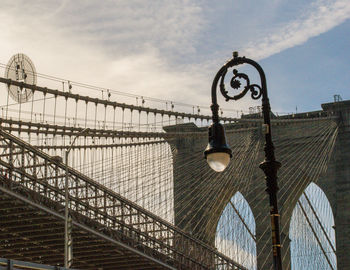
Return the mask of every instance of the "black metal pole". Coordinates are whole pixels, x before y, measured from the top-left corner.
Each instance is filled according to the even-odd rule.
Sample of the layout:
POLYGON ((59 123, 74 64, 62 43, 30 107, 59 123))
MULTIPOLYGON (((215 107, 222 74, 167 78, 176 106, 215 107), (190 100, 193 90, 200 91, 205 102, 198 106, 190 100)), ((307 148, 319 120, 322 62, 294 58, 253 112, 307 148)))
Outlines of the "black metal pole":
POLYGON ((249 90, 251 94, 252 99, 258 99, 262 96, 262 108, 264 123, 265 144, 264 148, 265 156, 265 160, 258 166, 264 171, 267 189, 266 190, 269 196, 270 206, 271 227, 272 237, 272 250, 274 269, 277 270, 282 270, 281 250, 281 246, 279 224, 279 217, 277 197, 278 188, 277 179, 277 172, 281 165, 278 161, 275 160, 274 148, 271 136, 271 132, 270 115, 271 111, 267 91, 266 82, 266 78, 263 70, 259 64, 252 60, 244 57, 238 57, 238 53, 234 51, 233 58, 224 65, 218 72, 213 80, 212 89, 212 103, 211 107, 213 115, 213 122, 218 124, 219 120, 218 112, 219 108, 217 101, 217 87, 220 80, 220 91, 227 101, 231 99, 233 100, 237 100, 243 97, 249 90), (250 84, 249 76, 234 69, 232 78, 230 84, 233 89, 244 88, 240 93, 234 96, 230 96, 228 92, 225 88, 225 77, 229 68, 240 65, 241 64, 248 64, 254 67, 259 73, 261 82, 261 86, 254 84, 250 84), (241 81, 245 81, 246 85, 242 88, 241 81))
POLYGON ((262 108, 264 120, 265 136, 265 144, 264 148, 265 154, 265 160, 258 166, 263 170, 265 174, 266 184, 267 188, 266 190, 269 195, 270 209, 271 226, 272 238, 272 245, 273 257, 274 269, 278 270, 282 270, 281 250, 281 246, 279 224, 279 217, 277 195, 278 190, 277 177, 277 172, 281 165, 278 161, 275 160, 274 149, 271 136, 270 113, 271 111, 266 89, 263 91, 262 108), (265 91, 266 95, 263 95, 265 91))

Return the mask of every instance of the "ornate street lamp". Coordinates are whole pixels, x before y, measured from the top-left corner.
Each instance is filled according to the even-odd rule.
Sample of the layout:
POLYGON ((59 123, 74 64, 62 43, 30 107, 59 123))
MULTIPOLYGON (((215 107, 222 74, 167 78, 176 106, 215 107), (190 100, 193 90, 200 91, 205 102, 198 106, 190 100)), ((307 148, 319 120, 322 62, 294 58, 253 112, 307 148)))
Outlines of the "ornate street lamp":
POLYGON ((282 270, 281 255, 281 250, 279 226, 279 217, 277 201, 277 193, 278 189, 277 180, 277 172, 281 165, 278 161, 275 160, 274 149, 271 137, 270 112, 271 112, 267 91, 265 73, 259 64, 252 60, 244 57, 239 57, 237 52, 233 52, 233 58, 229 61, 219 70, 214 79, 212 86, 212 103, 211 107, 213 124, 209 128, 209 143, 204 153, 204 155, 210 167, 216 171, 221 172, 227 167, 232 156, 232 152, 226 142, 224 128, 219 122, 217 98, 217 86, 220 81, 220 91, 227 101, 240 99, 245 96, 248 91, 250 91, 252 99, 258 99, 262 96, 262 109, 264 122, 265 144, 264 148, 265 156, 265 160, 258 166, 264 171, 265 175, 267 189, 266 190, 269 195, 270 203, 271 228, 272 232, 272 249, 274 269, 278 270, 282 270), (225 87, 225 78, 228 69, 242 64, 247 64, 253 66, 258 72, 260 76, 261 85, 251 84, 248 76, 233 69, 233 76, 230 82, 230 86, 234 89, 243 89, 240 93, 231 97, 225 87), (241 82, 246 82, 243 86, 241 82))

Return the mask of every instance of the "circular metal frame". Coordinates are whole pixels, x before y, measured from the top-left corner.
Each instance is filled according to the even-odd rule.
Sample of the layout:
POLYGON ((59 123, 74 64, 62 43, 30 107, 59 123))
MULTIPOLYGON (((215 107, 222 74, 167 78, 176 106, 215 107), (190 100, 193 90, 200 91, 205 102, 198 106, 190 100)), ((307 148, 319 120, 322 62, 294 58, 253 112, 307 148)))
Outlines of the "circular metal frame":
MULTIPOLYGON (((18 82, 22 82, 30 84, 35 85, 37 81, 36 71, 35 67, 33 63, 27 55, 21 54, 14 54, 10 59, 6 67, 5 72, 5 77, 18 82)), ((7 88, 12 99, 18 103, 22 103, 26 102, 31 99, 33 95, 33 91, 30 89, 23 88, 19 86, 11 85, 7 85, 7 88)))

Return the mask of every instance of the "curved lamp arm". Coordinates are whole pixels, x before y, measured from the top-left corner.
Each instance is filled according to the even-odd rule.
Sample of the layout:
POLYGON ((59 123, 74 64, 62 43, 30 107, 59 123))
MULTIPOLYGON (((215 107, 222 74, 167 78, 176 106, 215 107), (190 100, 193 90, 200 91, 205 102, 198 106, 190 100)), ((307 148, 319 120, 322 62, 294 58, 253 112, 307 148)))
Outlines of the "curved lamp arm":
POLYGON ((265 138, 266 143, 265 148, 265 161, 275 161, 274 148, 271 137, 270 113, 271 111, 268 97, 265 74, 261 66, 253 60, 243 57, 239 57, 237 52, 233 52, 233 58, 226 63, 217 73, 213 81, 211 90, 212 104, 211 106, 213 123, 219 123, 219 118, 218 114, 219 106, 217 102, 217 93, 218 83, 220 86, 220 91, 227 101, 232 100, 238 100, 242 98, 250 91, 251 93, 251 98, 256 100, 262 97, 262 109, 264 122, 265 138), (229 83, 231 87, 236 90, 242 90, 237 95, 231 96, 225 88, 224 80, 229 68, 232 68, 242 64, 248 64, 254 67, 258 71, 262 85, 251 84, 248 76, 243 73, 239 73, 235 68, 233 71, 233 76, 229 83), (241 81, 245 81, 245 85, 242 85, 241 81))

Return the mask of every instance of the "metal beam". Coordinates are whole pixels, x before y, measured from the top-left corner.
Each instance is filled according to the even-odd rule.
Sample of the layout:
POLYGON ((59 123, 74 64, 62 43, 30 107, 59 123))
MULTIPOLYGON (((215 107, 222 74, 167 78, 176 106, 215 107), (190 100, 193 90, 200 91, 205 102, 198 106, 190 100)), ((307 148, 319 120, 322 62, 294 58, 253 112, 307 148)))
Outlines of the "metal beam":
MULTIPOLYGON (((161 261, 146 254, 141 252, 138 250, 112 238, 96 231, 88 227, 73 220, 72 222, 74 226, 76 226, 84 230, 89 232, 94 235, 98 237, 108 241, 120 247, 140 256, 155 263, 164 267, 168 269, 176 270, 176 268, 169 265, 161 261)), ((0 186, 0 190, 8 195, 24 202, 41 210, 62 220, 64 220, 64 215, 58 214, 60 213, 55 212, 48 208, 42 205, 39 205, 24 197, 7 189, 2 186, 0 186)))

